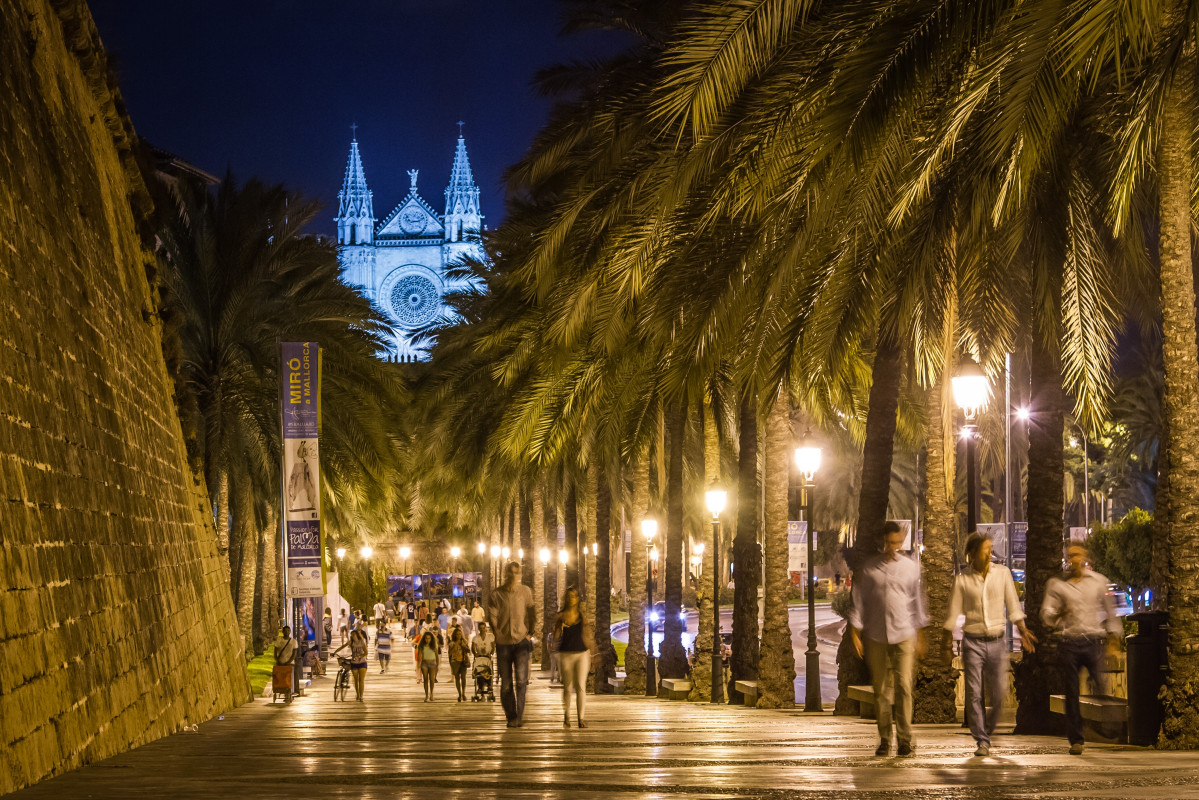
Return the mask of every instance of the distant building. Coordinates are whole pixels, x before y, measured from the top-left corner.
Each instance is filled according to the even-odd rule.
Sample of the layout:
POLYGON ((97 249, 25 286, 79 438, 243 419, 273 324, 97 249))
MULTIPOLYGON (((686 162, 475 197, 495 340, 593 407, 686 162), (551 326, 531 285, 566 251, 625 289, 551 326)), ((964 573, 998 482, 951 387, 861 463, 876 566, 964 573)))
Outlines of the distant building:
POLYGON ((440 213, 417 193, 418 170, 409 170, 410 191, 381 222, 374 217, 372 192, 368 188, 356 138, 352 141, 336 219, 339 254, 345 282, 359 289, 394 323, 394 345, 387 355, 388 359, 408 362, 422 360, 428 357, 429 329, 453 314, 444 301, 445 293, 468 288, 468 282, 448 277, 447 268, 466 257, 484 259, 481 237, 483 217, 480 211, 480 191, 473 179, 464 139, 460 132, 445 193, 444 213, 440 213))

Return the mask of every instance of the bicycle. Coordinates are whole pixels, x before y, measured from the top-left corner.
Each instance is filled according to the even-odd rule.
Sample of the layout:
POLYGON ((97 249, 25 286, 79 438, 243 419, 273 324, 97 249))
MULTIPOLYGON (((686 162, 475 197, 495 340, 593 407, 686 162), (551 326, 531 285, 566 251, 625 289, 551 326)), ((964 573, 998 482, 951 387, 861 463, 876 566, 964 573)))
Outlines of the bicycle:
POLYGON ((339 670, 336 676, 334 684, 334 701, 345 700, 347 699, 350 684, 350 663, 349 658, 338 656, 339 670))

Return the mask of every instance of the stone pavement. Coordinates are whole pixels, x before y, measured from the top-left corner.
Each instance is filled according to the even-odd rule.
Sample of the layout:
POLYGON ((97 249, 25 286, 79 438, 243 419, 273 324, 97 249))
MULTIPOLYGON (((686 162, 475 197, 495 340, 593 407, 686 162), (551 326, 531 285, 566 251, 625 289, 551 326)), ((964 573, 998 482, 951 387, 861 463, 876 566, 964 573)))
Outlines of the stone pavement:
POLYGON ((919 726, 916 757, 874 758, 874 723, 851 718, 692 704, 628 696, 588 697, 588 729, 562 728, 560 694, 534 671, 524 728, 506 729, 499 703, 458 703, 446 669, 433 704, 424 703, 409 660, 400 658, 387 676, 374 669, 367 676, 366 703, 332 701, 332 676, 316 679, 311 695, 286 706, 261 699, 200 726, 197 733, 180 733, 16 793, 12 798, 199 799, 319 797, 377 799, 438 797, 571 798, 655 797, 934 798, 1135 798, 1139 800, 1199 800, 1199 753, 1164 753, 1124 746, 1089 745, 1084 756, 1069 757, 1062 739, 1000 736, 993 757, 974 758, 971 738, 958 726, 919 726))

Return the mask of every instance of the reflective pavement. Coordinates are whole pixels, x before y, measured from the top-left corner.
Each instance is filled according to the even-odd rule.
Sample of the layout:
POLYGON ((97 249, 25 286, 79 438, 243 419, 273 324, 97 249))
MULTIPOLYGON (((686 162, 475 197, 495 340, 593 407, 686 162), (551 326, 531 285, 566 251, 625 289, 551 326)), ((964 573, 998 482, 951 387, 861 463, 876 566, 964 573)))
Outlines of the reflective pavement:
MULTIPOLYGON (((443 672, 434 704, 424 703, 409 659, 399 659, 387 676, 374 669, 367 675, 366 702, 332 702, 332 677, 316 678, 312 693, 286 706, 261 699, 200 726, 197 733, 180 733, 14 794, 13 798, 296 798, 506 797, 589 798, 637 797, 972 798, 1080 797, 1199 800, 1199 753, 1163 753, 1131 747, 1090 745, 1083 756, 1067 756, 1064 739, 998 736, 993 757, 974 758, 971 738, 959 726, 919 726, 916 757, 876 758, 874 723, 851 718, 684 703, 629 696, 588 697, 588 729, 563 729, 559 694, 535 670, 523 729, 506 729, 499 703, 456 703, 448 670, 443 672)), ((397 657, 410 649, 397 645, 397 657)))

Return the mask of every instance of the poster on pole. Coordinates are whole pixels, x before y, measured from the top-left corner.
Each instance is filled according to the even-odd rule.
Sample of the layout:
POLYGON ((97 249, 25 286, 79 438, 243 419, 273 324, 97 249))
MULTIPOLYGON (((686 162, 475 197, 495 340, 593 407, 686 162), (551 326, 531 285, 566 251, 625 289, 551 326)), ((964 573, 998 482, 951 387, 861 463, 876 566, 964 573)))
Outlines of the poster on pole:
POLYGON ((1013 559, 1025 559, 1027 552, 1027 540, 1028 522, 1012 522, 1011 541, 1012 555, 1013 559))
POLYGON ((806 580, 807 568, 807 521, 789 521, 787 527, 788 557, 788 569, 791 581, 794 586, 803 586, 806 580))
POLYGON ((289 598, 321 597, 325 592, 325 578, 323 564, 324 543, 320 517, 320 470, 319 451, 321 354, 316 342, 288 342, 282 344, 281 380, 283 511, 286 553, 286 591, 289 598))
POLYGON ((976 531, 991 540, 993 547, 992 554, 992 558, 1000 563, 1006 563, 1006 525, 1003 523, 976 524, 976 531))

